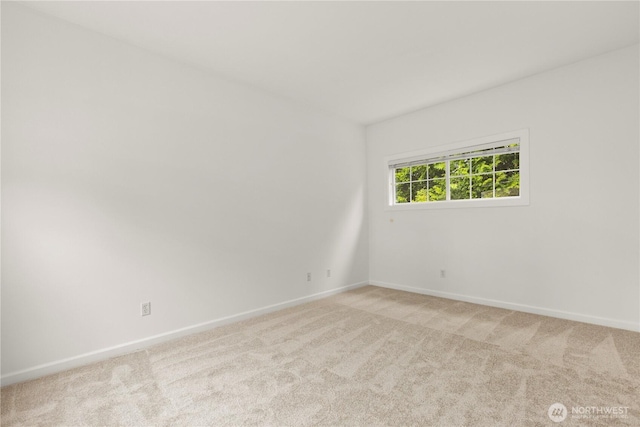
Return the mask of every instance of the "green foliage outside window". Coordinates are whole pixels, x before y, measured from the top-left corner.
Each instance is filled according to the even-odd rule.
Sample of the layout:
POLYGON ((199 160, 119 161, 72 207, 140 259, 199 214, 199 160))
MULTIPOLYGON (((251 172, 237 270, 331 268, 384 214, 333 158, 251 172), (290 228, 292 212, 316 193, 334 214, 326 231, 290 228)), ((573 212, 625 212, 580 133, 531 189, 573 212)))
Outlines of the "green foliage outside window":
POLYGON ((488 198, 512 197, 519 196, 520 181, 519 162, 519 152, 513 152, 491 155, 481 152, 474 152, 470 158, 466 158, 413 165, 395 169, 395 200, 396 204, 430 202, 447 200, 447 162, 449 167, 449 193, 450 200, 462 200, 488 198))
POLYGON ((396 203, 417 203, 431 201, 446 200, 446 162, 438 162, 436 163, 415 165, 395 169, 396 197, 396 203))

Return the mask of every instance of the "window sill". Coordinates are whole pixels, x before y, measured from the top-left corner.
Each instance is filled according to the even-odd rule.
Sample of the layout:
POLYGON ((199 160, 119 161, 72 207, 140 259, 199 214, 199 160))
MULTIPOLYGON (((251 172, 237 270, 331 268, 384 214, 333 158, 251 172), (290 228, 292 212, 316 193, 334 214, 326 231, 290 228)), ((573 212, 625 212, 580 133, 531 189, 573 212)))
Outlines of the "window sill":
POLYGON ((467 208, 499 207, 518 206, 528 206, 529 202, 528 198, 523 196, 518 197, 514 197, 498 199, 485 199, 463 200, 442 201, 434 202, 412 203, 389 205, 386 206, 385 210, 389 211, 406 210, 418 210, 467 208))

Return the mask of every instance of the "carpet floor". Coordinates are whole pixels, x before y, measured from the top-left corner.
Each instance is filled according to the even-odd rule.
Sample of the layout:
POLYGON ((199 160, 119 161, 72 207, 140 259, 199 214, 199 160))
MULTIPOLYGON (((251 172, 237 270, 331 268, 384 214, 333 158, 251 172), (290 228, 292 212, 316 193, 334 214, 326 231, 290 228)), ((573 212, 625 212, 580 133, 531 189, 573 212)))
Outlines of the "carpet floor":
POLYGON ((51 425, 266 426, 457 426, 640 425, 640 337, 639 333, 375 287, 365 287, 186 337, 120 357, 1 389, 1 426, 51 425), (551 405, 560 402, 567 408, 566 419, 556 425, 547 414, 551 405))

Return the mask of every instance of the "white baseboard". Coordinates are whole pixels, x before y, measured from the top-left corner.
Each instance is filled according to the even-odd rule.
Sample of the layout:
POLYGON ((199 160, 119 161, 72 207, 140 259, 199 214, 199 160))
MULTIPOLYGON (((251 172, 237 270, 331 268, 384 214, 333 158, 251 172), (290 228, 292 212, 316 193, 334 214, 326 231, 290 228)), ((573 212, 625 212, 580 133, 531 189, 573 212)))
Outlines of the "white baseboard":
POLYGON ((594 316, 539 307, 521 304, 470 296, 427 289, 419 288, 372 280, 369 283, 376 286, 405 291, 461 301, 529 313, 564 319, 633 331, 640 332, 640 323, 594 316))
POLYGON ((198 324, 130 342, 106 348, 14 372, 3 375, 0 379, 0 384, 4 386, 29 380, 52 374, 130 353, 164 342, 188 335, 208 330, 213 328, 232 323, 323 298, 367 285, 368 281, 357 283, 317 293, 307 296, 275 304, 198 324))

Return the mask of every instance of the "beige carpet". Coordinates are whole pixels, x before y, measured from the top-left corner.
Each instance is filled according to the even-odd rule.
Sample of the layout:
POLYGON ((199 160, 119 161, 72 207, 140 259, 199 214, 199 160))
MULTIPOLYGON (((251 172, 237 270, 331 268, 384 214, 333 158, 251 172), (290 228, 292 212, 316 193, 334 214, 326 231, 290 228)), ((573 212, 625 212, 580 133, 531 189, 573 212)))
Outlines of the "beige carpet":
POLYGON ((640 333, 619 330, 369 286, 356 290, 195 335, 103 362, 32 381, 1 388, 1 426, 38 425, 96 425, 229 426, 252 425, 289 426, 319 425, 324 426, 397 426, 640 425, 640 333), (573 418, 572 407, 628 407, 626 418, 573 418), (554 424, 547 415, 550 404, 563 403, 570 413, 563 423, 554 424))

